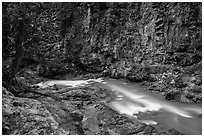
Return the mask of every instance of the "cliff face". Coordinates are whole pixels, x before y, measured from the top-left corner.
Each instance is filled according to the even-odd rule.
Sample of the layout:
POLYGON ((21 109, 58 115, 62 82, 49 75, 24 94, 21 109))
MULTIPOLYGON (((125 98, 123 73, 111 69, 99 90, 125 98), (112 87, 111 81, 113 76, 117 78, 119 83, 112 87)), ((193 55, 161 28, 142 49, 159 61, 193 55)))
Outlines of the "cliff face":
MULTIPOLYGON (((62 24, 64 37, 61 42, 53 45, 54 53, 60 49, 59 53, 60 57, 56 54, 48 54, 53 55, 50 59, 56 58, 54 62, 66 59, 62 64, 62 72, 69 72, 73 71, 70 67, 75 66, 75 69, 93 73, 101 73, 105 76, 116 78, 127 78, 134 81, 142 82, 147 85, 150 90, 156 91, 164 95, 166 99, 187 102, 192 102, 201 103, 201 88, 202 80, 201 76, 202 62, 202 18, 201 3, 78 3, 74 3, 72 9, 69 13, 70 15, 65 18, 62 24), (71 69, 66 71, 66 68, 71 69)), ((59 72, 59 69, 56 69, 52 72, 59 72)))
POLYGON ((86 20, 90 20, 88 32, 89 36, 87 42, 87 46, 84 46, 84 52, 82 52, 83 57, 82 61, 86 64, 93 62, 92 60, 100 60, 100 63, 106 66, 114 63, 114 60, 120 60, 129 61, 134 64, 155 65, 161 64, 166 65, 170 64, 183 67, 192 65, 201 61, 201 28, 202 24, 201 17, 201 4, 197 3, 111 3, 106 4, 107 11, 101 10, 94 5, 89 7, 90 14, 88 14, 86 20), (95 7, 99 12, 94 13, 95 7), (97 15, 100 17, 95 17, 97 15))
POLYGON ((101 3, 91 3, 87 9, 87 15, 84 21, 88 27, 87 28, 87 38, 83 40, 83 48, 80 54, 80 61, 87 66, 87 70, 91 72, 103 72, 104 75, 116 78, 124 77, 136 81, 151 81, 150 88, 154 90, 161 91, 165 94, 167 99, 173 100, 177 100, 185 102, 201 102, 201 92, 202 44, 202 34, 201 30, 202 26, 202 18, 201 3, 101 3))

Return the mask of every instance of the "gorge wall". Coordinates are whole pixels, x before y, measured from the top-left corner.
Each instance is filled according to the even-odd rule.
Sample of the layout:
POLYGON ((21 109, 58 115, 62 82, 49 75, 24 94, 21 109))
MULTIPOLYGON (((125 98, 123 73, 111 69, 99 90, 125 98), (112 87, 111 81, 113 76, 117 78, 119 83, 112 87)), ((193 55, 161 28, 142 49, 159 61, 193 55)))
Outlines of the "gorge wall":
POLYGON ((63 39, 58 45, 62 46, 63 51, 60 52, 68 61, 67 65, 74 64, 79 68, 91 73, 101 73, 105 76, 116 78, 127 78, 131 80, 139 82, 143 81, 147 85, 149 90, 156 91, 164 95, 166 99, 171 100, 185 102, 192 102, 201 103, 201 90, 202 80, 201 76, 202 64, 202 16, 201 3, 160 3, 77 3, 73 8, 70 15, 64 21, 65 34, 63 39))
POLYGON ((202 20, 201 3, 106 3, 102 4, 94 3, 89 6, 86 20, 89 20, 89 27, 88 32, 89 36, 83 44, 83 49, 80 54, 80 61, 87 66, 89 70, 93 72, 96 71, 103 72, 104 75, 116 78, 124 77, 136 81, 151 81, 150 88, 164 93, 166 99, 173 100, 178 100, 184 102, 201 102, 201 86, 202 80, 201 76, 202 62, 202 39, 201 41, 202 33, 202 20))

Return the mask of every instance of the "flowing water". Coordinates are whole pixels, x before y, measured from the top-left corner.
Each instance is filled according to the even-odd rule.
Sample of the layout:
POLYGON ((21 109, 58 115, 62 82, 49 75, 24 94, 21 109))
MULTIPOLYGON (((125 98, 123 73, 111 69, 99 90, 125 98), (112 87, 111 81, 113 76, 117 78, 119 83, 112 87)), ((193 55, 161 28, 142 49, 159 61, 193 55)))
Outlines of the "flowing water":
POLYGON ((169 128, 173 128, 183 133, 188 134, 202 134, 202 107, 198 105, 193 104, 179 103, 167 101, 161 96, 158 95, 144 90, 140 85, 133 83, 129 83, 124 80, 120 80, 108 79, 104 81, 108 82, 101 87, 107 88, 113 91, 114 91, 117 96, 117 98, 113 101, 109 103, 110 107, 121 113, 125 114, 136 119, 141 122, 148 124, 152 124, 154 125, 161 124, 169 128))
POLYGON ((138 121, 148 124, 158 125, 162 125, 168 128, 173 128, 183 133, 188 134, 202 134, 202 106, 197 104, 190 104, 166 101, 163 97, 157 94, 151 93, 146 91, 139 85, 135 83, 131 83, 125 80, 105 79, 106 80, 98 79, 91 79, 87 80, 76 80, 72 81, 66 80, 55 80, 37 84, 39 86, 42 88, 53 85, 54 84, 58 86, 66 86, 71 87, 84 86, 91 83, 94 83, 101 88, 105 88, 113 92, 117 97, 113 101, 109 102, 109 106, 113 109, 117 111, 122 114, 126 114, 129 117, 138 121))

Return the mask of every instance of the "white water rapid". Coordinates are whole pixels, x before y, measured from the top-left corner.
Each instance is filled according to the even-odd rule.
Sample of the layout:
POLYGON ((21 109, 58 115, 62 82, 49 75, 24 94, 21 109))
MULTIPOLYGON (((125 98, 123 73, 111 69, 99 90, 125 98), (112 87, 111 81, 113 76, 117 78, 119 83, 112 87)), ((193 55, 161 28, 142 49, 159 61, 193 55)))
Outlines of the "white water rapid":
POLYGON ((165 126, 169 128, 173 128, 183 133, 188 134, 202 134, 202 107, 198 105, 194 104, 179 103, 167 101, 161 96, 145 91, 142 87, 137 84, 133 83, 129 83, 124 80, 106 79, 98 78, 100 79, 78 80, 72 80, 74 81, 66 80, 55 80, 44 82, 37 84, 40 88, 45 88, 53 85, 60 86, 74 87, 85 86, 90 83, 94 83, 101 88, 105 88, 111 91, 116 94, 117 98, 109 103, 110 107, 115 110, 122 114, 126 114, 127 116, 132 118, 138 121, 148 124, 158 125, 160 124, 165 126))

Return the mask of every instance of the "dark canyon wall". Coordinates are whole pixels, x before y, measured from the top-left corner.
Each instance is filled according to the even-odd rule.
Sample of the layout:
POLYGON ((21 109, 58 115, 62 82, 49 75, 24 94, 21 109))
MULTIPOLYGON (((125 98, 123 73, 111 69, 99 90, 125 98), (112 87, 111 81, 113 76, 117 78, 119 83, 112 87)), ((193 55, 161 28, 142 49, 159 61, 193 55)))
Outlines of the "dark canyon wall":
POLYGON ((202 18, 201 3, 91 3, 87 9, 87 14, 84 20, 87 26, 86 39, 81 39, 81 45, 83 45, 83 49, 80 53, 80 59, 82 63, 86 65, 88 71, 93 72, 103 72, 104 75, 116 78, 124 77, 136 81, 150 81, 150 89, 156 90, 163 93, 167 99, 173 100, 177 100, 185 102, 201 102, 201 90, 202 46, 202 29, 202 18))
MULTIPOLYGON (((34 50, 38 54, 41 65, 39 68, 40 73, 45 75, 49 74, 56 75, 59 73, 72 73, 77 72, 78 75, 79 70, 90 73, 99 73, 103 76, 118 78, 125 78, 146 84, 149 90, 155 91, 164 95, 167 100, 175 100, 185 102, 192 102, 201 103, 201 90, 202 80, 201 76, 202 64, 202 10, 201 11, 202 3, 160 3, 155 3, 44 3, 44 12, 40 13, 36 21, 39 26, 37 33, 41 39, 46 39, 33 46, 40 46, 39 50, 34 50), (73 66, 76 70, 70 70, 73 66)), ((27 55, 34 55, 30 53, 27 55)))

